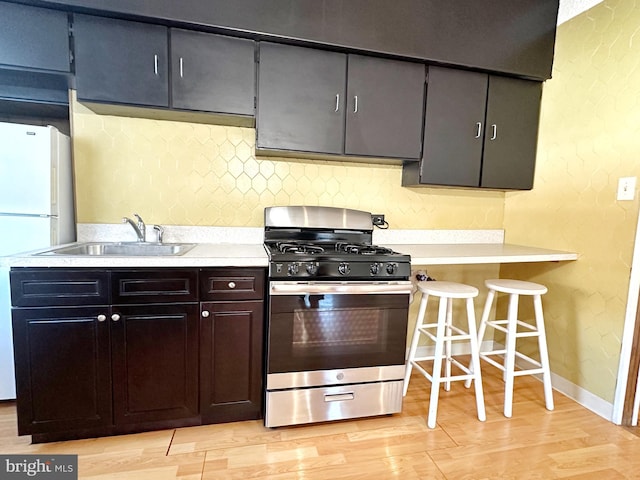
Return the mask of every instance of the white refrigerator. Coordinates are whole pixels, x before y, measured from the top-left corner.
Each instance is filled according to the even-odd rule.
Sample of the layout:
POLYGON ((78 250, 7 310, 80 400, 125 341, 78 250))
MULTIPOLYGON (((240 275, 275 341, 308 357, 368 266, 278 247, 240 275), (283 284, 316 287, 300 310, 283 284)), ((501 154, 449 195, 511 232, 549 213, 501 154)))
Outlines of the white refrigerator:
MULTIPOLYGON (((44 127, 0 122, 0 257, 59 244, 75 241, 75 222, 70 144, 70 139, 51 126, 44 127)), ((15 398, 15 388, 9 278, 9 268, 0 265, 0 400, 15 398)))

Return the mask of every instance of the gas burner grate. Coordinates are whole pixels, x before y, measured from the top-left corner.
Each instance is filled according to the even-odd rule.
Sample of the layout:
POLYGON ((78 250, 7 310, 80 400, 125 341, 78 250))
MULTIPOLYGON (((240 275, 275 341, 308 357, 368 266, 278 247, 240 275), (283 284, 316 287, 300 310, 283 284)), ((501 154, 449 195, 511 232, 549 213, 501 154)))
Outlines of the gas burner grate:
POLYGON ((360 255, 372 255, 381 254, 385 255, 395 253, 390 249, 385 247, 381 247, 373 245, 362 244, 336 243, 336 251, 343 252, 360 255))
POLYGON ((297 243, 278 243, 276 246, 278 251, 282 253, 290 253, 313 254, 319 254, 324 252, 324 248, 318 245, 305 244, 297 243))

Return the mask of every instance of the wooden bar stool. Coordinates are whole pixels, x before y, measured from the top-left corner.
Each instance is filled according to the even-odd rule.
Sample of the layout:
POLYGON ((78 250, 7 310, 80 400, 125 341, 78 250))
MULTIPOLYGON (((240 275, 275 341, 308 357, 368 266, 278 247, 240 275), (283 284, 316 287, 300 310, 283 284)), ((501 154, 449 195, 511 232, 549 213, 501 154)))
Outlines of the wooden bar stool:
POLYGON ((422 294, 420 305, 408 358, 404 383, 404 395, 406 395, 412 370, 414 366, 432 383, 427 424, 429 428, 435 428, 440 384, 445 383, 445 390, 449 390, 451 381, 465 380, 467 388, 475 379, 475 393, 478 419, 483 422, 486 418, 480 368, 478 343, 473 299, 478 295, 478 288, 458 283, 442 281, 423 281, 418 283, 418 288, 422 294), (452 324, 452 305, 454 299, 466 299, 468 330, 465 331, 452 324), (452 356, 452 341, 468 341, 470 348, 472 361, 470 366, 463 365, 452 356), (425 317, 429 296, 440 297, 437 321, 433 323, 426 322, 425 317), (424 335, 435 343, 433 355, 416 356, 420 335, 424 335), (417 362, 433 361, 432 373, 417 362), (453 363, 464 373, 460 375, 452 375, 451 369, 453 363), (445 374, 442 376, 442 364, 445 359, 445 374))
POLYGON ((480 351, 480 357, 504 372, 505 388, 504 414, 507 418, 512 416, 514 377, 526 375, 542 374, 546 407, 549 411, 554 409, 550 371, 541 298, 548 290, 546 286, 531 282, 509 279, 491 279, 485 281, 485 286, 489 289, 478 333, 478 344, 482 346, 483 338, 487 327, 491 327, 506 334, 505 348, 486 351, 480 351), (497 292, 509 294, 509 299, 507 319, 489 320, 490 311, 497 292), (517 350, 517 339, 526 337, 538 337, 540 362, 522 353, 517 350), (533 300, 535 325, 523 321, 518 318, 519 295, 531 296, 533 300), (515 362, 516 356, 534 367, 515 370, 515 362), (503 356, 502 361, 495 360, 492 356, 503 356))

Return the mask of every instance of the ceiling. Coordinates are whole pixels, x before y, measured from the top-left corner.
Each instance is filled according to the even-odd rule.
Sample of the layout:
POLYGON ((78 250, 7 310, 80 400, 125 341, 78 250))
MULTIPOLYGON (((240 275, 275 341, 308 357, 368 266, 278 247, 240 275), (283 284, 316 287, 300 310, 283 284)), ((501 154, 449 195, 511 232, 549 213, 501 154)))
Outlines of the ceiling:
POLYGON ((558 19, 558 25, 559 25, 574 17, 598 4, 604 0, 560 0, 558 19))

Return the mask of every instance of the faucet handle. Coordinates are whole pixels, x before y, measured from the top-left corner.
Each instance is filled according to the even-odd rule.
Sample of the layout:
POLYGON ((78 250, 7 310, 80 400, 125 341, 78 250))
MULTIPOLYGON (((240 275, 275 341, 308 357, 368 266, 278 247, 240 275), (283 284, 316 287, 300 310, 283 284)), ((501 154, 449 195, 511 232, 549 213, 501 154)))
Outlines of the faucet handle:
POLYGON ((158 225, 153 225, 153 229, 157 232, 157 239, 158 243, 162 243, 163 241, 164 228, 162 226, 158 225))
POLYGON ((139 225, 142 224, 144 224, 144 222, 142 218, 139 214, 135 213, 133 213, 133 216, 136 218, 139 225))
POLYGON ((146 241, 146 227, 145 223, 140 215, 136 213, 133 213, 133 215, 136 219, 138 228, 141 233, 142 237, 141 236, 141 241, 146 241))

